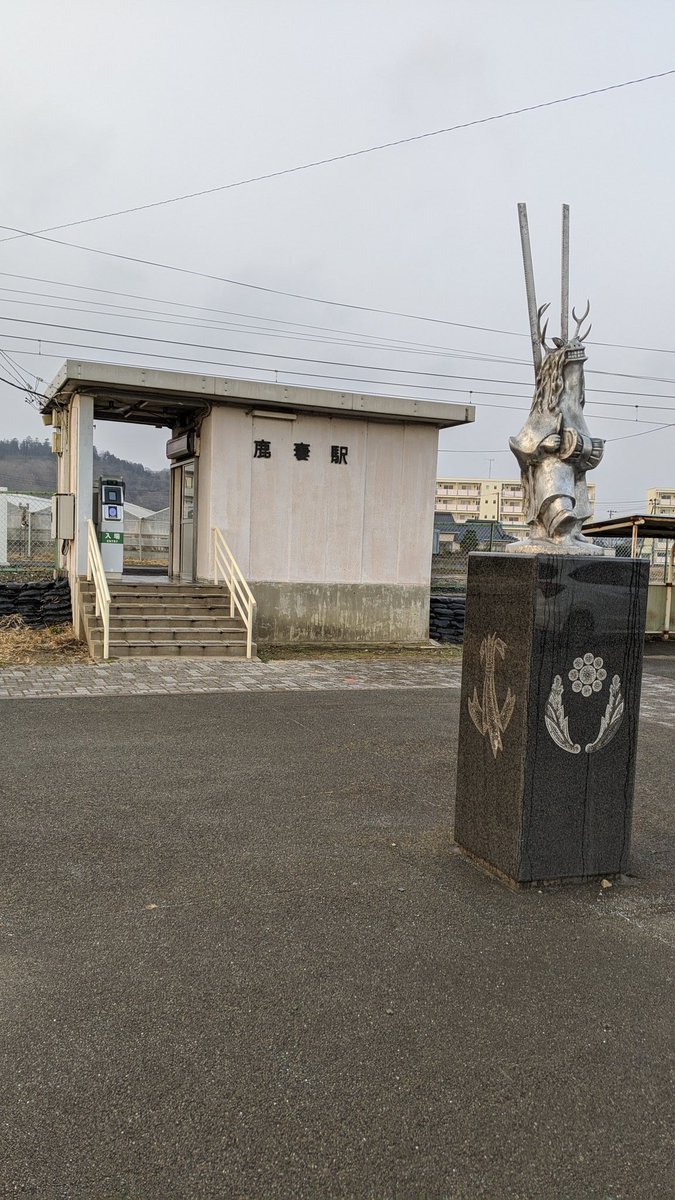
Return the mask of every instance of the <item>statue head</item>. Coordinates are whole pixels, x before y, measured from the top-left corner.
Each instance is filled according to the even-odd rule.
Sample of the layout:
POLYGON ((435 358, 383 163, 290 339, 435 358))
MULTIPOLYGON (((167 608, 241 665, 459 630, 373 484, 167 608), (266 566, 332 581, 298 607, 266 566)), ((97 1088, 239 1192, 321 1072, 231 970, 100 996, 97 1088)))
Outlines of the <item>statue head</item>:
POLYGON ((550 305, 547 303, 538 310, 539 337, 545 356, 537 376, 535 394, 531 410, 541 412, 545 410, 552 412, 557 409, 564 387, 564 379, 565 369, 569 366, 580 366, 582 371, 586 356, 584 343, 590 332, 591 325, 582 333, 580 328, 590 313, 590 300, 583 314, 579 319, 573 307, 572 314, 576 327, 573 335, 565 341, 561 338, 553 337, 551 347, 546 342, 548 319, 542 329, 541 318, 550 305))

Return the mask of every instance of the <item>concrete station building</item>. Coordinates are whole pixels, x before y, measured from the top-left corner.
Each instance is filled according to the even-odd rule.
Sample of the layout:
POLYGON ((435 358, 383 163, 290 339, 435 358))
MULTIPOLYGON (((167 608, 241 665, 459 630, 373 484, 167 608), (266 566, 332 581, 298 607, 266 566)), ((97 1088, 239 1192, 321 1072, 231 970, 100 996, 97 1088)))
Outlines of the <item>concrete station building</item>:
POLYGON ((214 581, 218 546, 226 543, 256 601, 255 638, 257 642, 419 643, 428 637, 431 554, 439 430, 474 421, 474 408, 469 405, 357 394, 176 372, 67 360, 49 389, 42 419, 52 426, 59 460, 58 492, 75 497, 72 535, 62 539, 60 563, 70 577, 75 612, 80 612, 80 588, 91 569, 89 535, 92 515, 93 423, 106 420, 167 427, 171 473, 169 580, 201 586, 214 581))

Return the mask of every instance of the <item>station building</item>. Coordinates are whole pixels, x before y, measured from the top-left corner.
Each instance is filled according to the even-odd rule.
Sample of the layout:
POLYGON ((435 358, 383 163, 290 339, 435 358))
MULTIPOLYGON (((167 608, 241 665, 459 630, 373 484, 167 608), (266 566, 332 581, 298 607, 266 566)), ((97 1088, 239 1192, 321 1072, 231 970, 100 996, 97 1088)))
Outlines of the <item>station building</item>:
MULTIPOLYGON (((169 577, 153 585, 166 596, 178 585, 190 588, 195 603, 216 585, 233 591, 235 600, 250 595, 255 602, 253 643, 418 644, 428 638, 430 576, 439 430, 474 421, 474 408, 468 405, 358 394, 108 364, 67 360, 48 390, 42 419, 52 426, 58 462, 60 568, 69 575, 76 621, 82 623, 96 570, 93 519, 93 421, 136 423, 167 428, 171 473, 169 577)), ((122 621, 110 643, 110 655, 144 641, 126 636, 122 621)), ((106 581, 116 596, 133 585, 123 577, 106 581)), ((193 635, 193 652, 198 653, 199 639, 193 635)))

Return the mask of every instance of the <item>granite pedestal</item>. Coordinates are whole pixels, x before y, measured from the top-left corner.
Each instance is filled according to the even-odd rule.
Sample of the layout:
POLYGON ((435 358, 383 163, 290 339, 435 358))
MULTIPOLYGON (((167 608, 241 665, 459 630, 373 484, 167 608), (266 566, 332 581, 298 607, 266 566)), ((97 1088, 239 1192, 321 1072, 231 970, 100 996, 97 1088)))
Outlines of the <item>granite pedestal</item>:
POLYGON ((455 839, 463 853, 513 886, 526 887, 541 882, 615 875, 628 872, 649 563, 637 560, 577 556, 476 554, 469 557, 459 736, 455 839))

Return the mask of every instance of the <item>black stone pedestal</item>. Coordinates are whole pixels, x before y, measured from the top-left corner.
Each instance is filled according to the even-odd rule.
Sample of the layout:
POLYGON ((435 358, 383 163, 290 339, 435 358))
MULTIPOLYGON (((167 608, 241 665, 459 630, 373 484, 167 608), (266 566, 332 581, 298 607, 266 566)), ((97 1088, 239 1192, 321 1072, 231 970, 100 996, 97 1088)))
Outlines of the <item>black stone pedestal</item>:
POLYGON ((628 871, 648 576, 646 561, 581 556, 470 554, 463 662, 455 827, 455 842, 469 857, 513 886, 527 887, 539 882, 614 875, 628 871))

